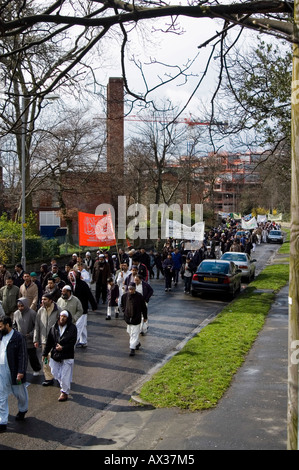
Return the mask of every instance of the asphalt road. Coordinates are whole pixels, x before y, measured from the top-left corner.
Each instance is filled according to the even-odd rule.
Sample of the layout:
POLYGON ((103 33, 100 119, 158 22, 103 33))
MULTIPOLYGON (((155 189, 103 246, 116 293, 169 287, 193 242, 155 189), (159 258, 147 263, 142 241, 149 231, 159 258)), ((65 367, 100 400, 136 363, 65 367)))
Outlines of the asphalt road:
MULTIPOLYGON (((155 293, 149 303, 149 333, 141 339, 142 347, 134 357, 129 357, 129 342, 125 323, 122 318, 106 321, 106 306, 100 306, 99 310, 88 313, 88 349, 76 349, 74 373, 70 399, 64 403, 58 402, 59 390, 58 386, 42 387, 43 376, 33 377, 29 369, 28 375, 29 389, 29 409, 25 422, 15 422, 14 417, 18 411, 14 397, 10 397, 10 414, 7 433, 1 434, 0 450, 53 450, 65 447, 98 444, 107 444, 105 438, 94 441, 92 436, 88 434, 88 429, 110 412, 132 410, 131 395, 153 370, 159 366, 180 348, 196 332, 217 315, 228 302, 224 299, 196 298, 183 293, 184 288, 182 280, 171 292, 164 292, 164 279, 150 281, 155 293)), ((278 247, 274 245, 261 244, 253 255, 257 260, 257 273, 261 271, 278 247)))

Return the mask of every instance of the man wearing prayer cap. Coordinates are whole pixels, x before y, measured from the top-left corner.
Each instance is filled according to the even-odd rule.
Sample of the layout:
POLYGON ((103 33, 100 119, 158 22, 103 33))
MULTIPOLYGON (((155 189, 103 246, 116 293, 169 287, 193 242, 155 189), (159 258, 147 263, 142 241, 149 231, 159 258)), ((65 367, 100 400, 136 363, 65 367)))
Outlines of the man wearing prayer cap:
POLYGON ((73 373, 74 361, 74 350, 77 339, 77 327, 73 324, 71 312, 65 309, 63 309, 59 314, 58 318, 54 326, 50 329, 45 347, 42 354, 43 358, 47 358, 50 353, 50 365, 51 371, 55 379, 59 381, 60 387, 60 394, 58 401, 63 402, 67 401, 70 392, 73 373))
POLYGON ((91 279, 91 277, 94 265, 94 261, 91 256, 91 253, 88 251, 87 251, 83 260, 85 267, 89 274, 91 279))
POLYGON ((92 284, 94 283, 96 284, 95 293, 95 297, 97 304, 102 296, 102 303, 105 304, 107 297, 107 279, 111 276, 111 272, 109 264, 105 259, 104 254, 100 254, 97 261, 95 262, 92 274, 92 284))
POLYGON ((84 312, 82 304, 79 298, 73 294, 72 286, 66 284, 62 289, 61 293, 61 297, 58 299, 57 304, 62 310, 66 310, 70 312, 72 316, 72 322, 77 325, 78 336, 78 340, 79 340, 84 326, 81 322, 82 318, 79 323, 78 321, 82 316, 84 312))
POLYGON ((72 287, 69 285, 65 285, 62 289, 61 293, 61 297, 58 299, 57 304, 63 310, 68 310, 72 315, 72 319, 73 323, 76 323, 83 313, 83 309, 81 301, 77 297, 73 295, 72 287))

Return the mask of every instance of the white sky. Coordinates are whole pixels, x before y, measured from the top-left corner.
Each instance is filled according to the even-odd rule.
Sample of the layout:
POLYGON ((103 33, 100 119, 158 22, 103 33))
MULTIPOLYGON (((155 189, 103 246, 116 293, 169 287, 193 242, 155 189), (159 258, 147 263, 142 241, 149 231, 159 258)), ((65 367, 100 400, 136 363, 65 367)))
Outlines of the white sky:
MULTIPOLYGON (((149 63, 155 59, 160 64, 150 64, 143 69, 149 88, 151 88, 159 83, 159 78, 165 79, 168 72, 175 74, 178 70, 175 66, 183 67, 188 60, 192 60, 197 56, 188 73, 192 75, 185 84, 182 77, 171 83, 165 85, 148 96, 148 99, 155 99, 170 100, 174 105, 181 106, 185 105, 198 83, 204 72, 208 58, 213 48, 210 44, 198 50, 198 46, 202 44, 216 33, 222 29, 223 22, 207 19, 197 19, 181 17, 179 23, 185 32, 181 35, 156 31, 169 19, 163 19, 150 22, 140 22, 139 31, 130 36, 131 40, 128 48, 129 54, 145 63, 149 63), (161 64, 168 64, 173 67, 169 69, 161 64)), ((208 72, 192 100, 184 112, 183 117, 187 117, 190 113, 199 120, 206 120, 207 118, 204 108, 208 108, 218 82, 218 72, 219 62, 216 51, 210 63, 208 72)), ((119 41, 109 42, 109 57, 100 73, 100 80, 101 84, 107 84, 110 77, 116 77, 121 76, 119 41)), ((135 92, 144 92, 145 88, 140 72, 133 64, 127 61, 127 76, 130 89, 135 92)), ((255 33, 246 31, 239 44, 247 44, 254 41, 255 33)), ((232 30, 232 34, 236 35, 239 31, 238 27, 232 30)), ((119 29, 114 31, 117 38, 119 29)), ((136 114, 138 107, 131 113, 136 114)))
MULTIPOLYGON (((169 99, 176 105, 180 106, 184 105, 197 85, 204 71, 212 46, 208 45, 200 50, 197 47, 223 28, 223 21, 204 18, 195 19, 181 16, 178 21, 184 34, 179 34, 161 32, 169 26, 171 19, 167 18, 140 21, 137 25, 125 25, 126 29, 129 33, 128 55, 147 63, 155 59, 162 63, 171 65, 172 69, 157 65, 149 65, 143 68, 149 89, 159 83, 159 77, 165 79, 167 73, 177 73, 176 65, 182 67, 188 60, 192 60, 197 56, 189 72, 193 76, 188 78, 188 82, 184 84, 182 78, 164 86, 150 95, 148 99, 159 98, 164 100, 169 99)), ((105 41, 98 57, 95 50, 91 51, 91 56, 94 61, 96 73, 100 83, 105 86, 108 84, 109 77, 117 77, 122 76, 120 62, 120 50, 121 38, 120 29, 117 25, 105 41)), ((206 119, 201 114, 203 110, 202 103, 207 106, 216 87, 218 75, 217 71, 219 63, 216 52, 216 58, 211 60, 208 73, 188 107, 185 114, 191 113, 199 119, 206 119)), ((144 93, 145 86, 141 79, 140 71, 127 60, 127 76, 130 89, 137 93, 144 93)), ((254 42, 257 33, 247 30, 243 35, 241 43, 254 42)), ((189 0, 169 0, 169 3, 187 5, 189 0)), ((240 30, 236 26, 230 34, 236 34, 240 30)), ((68 10, 66 5, 60 13, 65 15, 68 10)), ((37 0, 41 4, 49 4, 44 0, 37 0)))
MULTIPOLYGON (((181 35, 170 33, 154 32, 153 28, 158 29, 161 19, 150 24, 140 23, 146 30, 141 34, 134 34, 134 38, 129 45, 130 54, 134 54, 135 59, 148 63, 155 60, 160 63, 145 66, 144 71, 149 88, 153 87, 160 83, 160 79, 166 79, 168 73, 176 74, 178 70, 177 66, 183 67, 189 61, 198 56, 189 72, 194 76, 188 78, 188 82, 184 84, 184 79, 180 78, 173 82, 165 85, 151 94, 148 98, 156 98, 169 99, 178 105, 185 103, 196 86, 204 70, 207 58, 211 49, 210 45, 199 51, 198 46, 214 34, 217 26, 215 21, 204 19, 180 18, 180 23, 185 33, 181 35), (170 64, 171 68, 161 65, 170 64)), ((197 112, 201 100, 205 101, 212 84, 215 80, 215 61, 212 60, 211 67, 207 76, 189 108, 190 113, 197 112)), ((121 76, 119 47, 117 43, 113 52, 114 62, 103 71, 103 78, 107 83, 110 76, 121 76)), ((133 92, 145 92, 145 87, 137 68, 127 62, 129 66, 128 80, 133 92)))

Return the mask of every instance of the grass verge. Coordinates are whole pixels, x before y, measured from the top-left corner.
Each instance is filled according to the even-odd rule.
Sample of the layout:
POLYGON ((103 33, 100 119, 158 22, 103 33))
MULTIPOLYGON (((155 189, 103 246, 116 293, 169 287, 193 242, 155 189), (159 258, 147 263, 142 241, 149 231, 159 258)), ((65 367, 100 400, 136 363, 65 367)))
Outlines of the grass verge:
POLYGON ((275 293, 279 290, 288 282, 289 272, 289 266, 284 264, 275 264, 266 267, 256 279, 243 292, 240 296, 231 303, 209 324, 195 336, 141 388, 139 397, 157 408, 168 407, 176 407, 193 411, 208 409, 214 407, 228 388, 234 375, 242 364, 256 337, 263 326, 267 315, 275 298, 275 293))
POLYGON ((267 289, 272 290, 277 293, 288 281, 289 277, 289 263, 285 264, 276 264, 267 266, 259 275, 249 286, 258 289, 267 289))

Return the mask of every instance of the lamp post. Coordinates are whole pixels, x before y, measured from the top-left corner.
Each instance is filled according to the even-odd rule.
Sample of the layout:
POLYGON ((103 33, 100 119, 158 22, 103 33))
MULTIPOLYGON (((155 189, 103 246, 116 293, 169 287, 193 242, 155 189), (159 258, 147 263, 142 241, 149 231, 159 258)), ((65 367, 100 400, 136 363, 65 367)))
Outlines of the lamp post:
POLYGON ((24 113, 25 113, 25 98, 26 97, 22 96, 22 103, 21 110, 22 114, 21 139, 21 179, 22 185, 21 208, 21 213, 22 235, 22 248, 21 263, 23 267, 24 271, 26 271, 26 237, 25 233, 26 223, 26 147, 26 125, 24 113))

